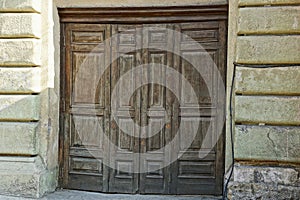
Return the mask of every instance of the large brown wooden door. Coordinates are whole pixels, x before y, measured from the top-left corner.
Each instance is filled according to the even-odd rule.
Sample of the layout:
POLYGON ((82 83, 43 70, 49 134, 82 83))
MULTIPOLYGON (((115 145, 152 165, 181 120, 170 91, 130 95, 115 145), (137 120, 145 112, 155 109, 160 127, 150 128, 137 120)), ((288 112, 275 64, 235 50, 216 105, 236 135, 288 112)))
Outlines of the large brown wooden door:
POLYGON ((104 24, 94 23, 90 24, 74 23, 66 23, 62 24, 63 40, 62 78, 61 129, 61 163, 62 187, 83 190, 118 193, 167 194, 210 194, 221 195, 222 189, 224 152, 223 147, 223 136, 214 144, 217 129, 216 122, 222 119, 216 111, 217 103, 224 100, 218 97, 218 82, 224 81, 225 75, 225 68, 226 20, 215 20, 213 21, 158 23, 104 24), (197 99, 194 103, 190 98, 189 88, 175 77, 169 77, 164 68, 150 68, 144 72, 131 74, 115 92, 114 102, 111 98, 120 78, 129 73, 142 64, 159 65, 165 65, 179 72, 185 79, 189 81, 197 95, 197 99), (205 62, 203 58, 204 50, 194 46, 189 42, 189 37, 200 43, 209 54, 221 73, 223 80, 215 76, 213 72, 213 67, 208 67, 200 75, 184 57, 196 63, 205 62), (164 86, 156 84, 145 84, 134 91, 129 101, 123 98, 128 92, 133 91, 134 86, 143 80, 149 80, 155 77, 160 77, 166 81, 170 81, 178 91, 179 97, 164 86), (200 121, 200 125, 196 132, 196 136, 188 149, 184 148, 190 136, 189 132, 193 127, 189 124, 190 120, 200 121), (150 136, 152 129, 140 129, 132 125, 131 120, 141 127, 157 124, 162 127, 157 134, 150 136), (198 157, 201 147, 205 134, 211 134, 211 138, 205 146, 208 154, 203 158, 198 157), (210 95, 206 84, 203 79, 203 75, 209 77, 212 90, 210 95), (181 32, 188 36, 183 38, 172 31, 181 32), (112 116, 112 106, 116 107, 116 117, 112 116), (141 156, 137 158, 136 153, 147 153, 147 157, 141 156), (119 35, 110 39, 106 44, 102 42, 115 34, 119 35), (162 148, 172 142, 171 150, 162 148), (130 134, 126 133, 118 125, 122 124, 130 134), (213 126, 211 132, 207 133, 209 125, 213 126), (192 111, 197 109, 201 111, 199 115, 192 111), (178 131, 180 125, 186 126, 178 131), (158 170, 158 166, 165 166, 158 170), (171 159, 176 161, 170 164, 171 159))

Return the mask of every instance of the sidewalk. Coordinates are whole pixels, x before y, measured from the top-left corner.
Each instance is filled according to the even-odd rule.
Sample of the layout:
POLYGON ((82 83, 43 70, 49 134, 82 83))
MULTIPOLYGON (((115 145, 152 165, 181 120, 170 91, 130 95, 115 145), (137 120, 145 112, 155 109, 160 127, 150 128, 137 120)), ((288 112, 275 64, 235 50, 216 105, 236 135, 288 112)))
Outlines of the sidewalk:
MULTIPOLYGON (((167 196, 159 195, 136 195, 114 194, 110 194, 96 193, 79 191, 71 190, 60 190, 54 193, 50 194, 49 194, 42 198, 41 200, 217 200, 221 199, 221 197, 217 198, 218 197, 190 196, 175 196, 171 195, 167 196)), ((31 200, 31 198, 12 197, 2 196, 0 194, 0 200, 31 200)))

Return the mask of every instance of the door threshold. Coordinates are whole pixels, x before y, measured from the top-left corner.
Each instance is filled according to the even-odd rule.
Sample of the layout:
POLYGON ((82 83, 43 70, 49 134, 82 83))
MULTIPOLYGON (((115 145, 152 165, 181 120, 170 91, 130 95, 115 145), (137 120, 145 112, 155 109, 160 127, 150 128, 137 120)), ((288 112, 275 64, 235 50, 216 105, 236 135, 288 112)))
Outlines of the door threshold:
POLYGON ((44 197, 40 199, 45 200, 80 200, 84 199, 93 200, 154 200, 152 199, 159 200, 219 200, 223 198, 220 196, 195 195, 165 195, 143 194, 118 194, 100 193, 75 190, 64 189, 60 189, 52 193, 48 194, 44 197))

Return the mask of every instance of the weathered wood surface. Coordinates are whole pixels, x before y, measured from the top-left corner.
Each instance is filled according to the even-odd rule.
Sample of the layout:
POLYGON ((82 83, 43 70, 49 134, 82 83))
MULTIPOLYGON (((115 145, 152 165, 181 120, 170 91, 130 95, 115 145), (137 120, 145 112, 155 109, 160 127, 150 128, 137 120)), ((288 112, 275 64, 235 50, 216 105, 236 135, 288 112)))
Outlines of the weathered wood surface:
POLYGON ((199 73, 187 62, 180 57, 158 48, 166 47, 187 57, 194 63, 200 63, 208 67, 202 50, 193 46, 187 37, 173 38, 176 36, 164 28, 168 28, 181 32, 191 37, 202 45, 208 52, 225 78, 226 14, 226 9, 223 5, 212 8, 186 8, 176 7, 166 10, 160 8, 146 9, 93 9, 87 10, 69 9, 60 9, 61 22, 93 22, 100 19, 108 24, 88 24, 69 23, 62 26, 65 33, 65 55, 63 59, 65 63, 62 67, 63 80, 62 84, 63 106, 62 115, 64 119, 62 130, 63 145, 61 151, 63 155, 63 187, 77 189, 108 192, 134 193, 183 194, 221 194, 223 178, 223 141, 222 137, 214 148, 213 144, 214 134, 217 118, 213 116, 217 99, 217 91, 215 87, 218 81, 210 68, 199 73), (176 77, 168 77, 164 69, 148 70, 146 74, 139 75, 133 74, 135 78, 125 79, 116 93, 115 103, 111 104, 111 95, 121 77, 140 65, 149 63, 168 65, 181 72, 184 77, 191 83, 198 95, 198 100, 194 103, 190 97, 188 89, 183 83, 174 81, 176 77), (176 85, 183 103, 181 106, 173 93, 164 87, 154 84, 146 85, 136 90, 129 101, 125 101, 123 97, 141 80, 149 80, 157 77, 166 78, 176 85), (189 131, 177 132, 180 120, 185 121, 183 130, 188 130, 192 128, 188 120, 200 120, 200 128, 196 130, 197 134, 191 146, 183 156, 171 165, 159 170, 152 170, 178 156, 187 149, 182 148, 190 137, 189 131), (128 122, 132 120, 139 125, 144 126, 151 124, 162 125, 162 129, 155 135, 146 139, 144 137, 150 134, 152 130, 141 131, 128 122), (210 152, 204 159, 199 159, 199 152, 205 134, 212 134, 211 140, 206 146, 210 152), (129 134, 124 132, 112 117, 110 111, 113 105, 117 107, 118 123, 130 130, 129 134), (180 140, 176 140, 171 152, 160 149, 170 142, 176 134, 180 134, 180 140), (212 20, 194 23, 181 23, 191 19, 191 12, 199 12, 192 19, 208 19, 212 20), (205 82, 201 76, 207 76, 213 89, 211 98, 205 82), (113 34, 119 34, 117 38, 112 39, 109 45, 98 45, 113 34), (201 116, 189 114, 190 110, 199 109, 206 110, 201 116), (134 153, 148 153, 148 157, 133 157, 134 153), (145 173, 135 173, 138 168, 151 171, 145 173), (103 137, 108 137, 114 145, 106 143, 103 137), (99 74, 107 66, 109 67, 101 78, 99 74), (111 59, 121 56, 109 66, 111 59), (212 127, 212 132, 207 133, 210 123, 212 127), (109 162, 114 169, 104 166, 109 162), (122 24, 109 24, 113 20, 122 24), (109 12, 117 13, 114 17, 110 16, 109 12), (167 124, 163 126, 161 120, 166 120, 167 124), (130 116, 125 114, 129 108, 130 116), (129 22, 134 22, 134 24, 123 24, 129 22), (132 52, 124 54, 128 49, 132 52), (155 23, 164 21, 169 23, 155 23), (143 24, 150 22, 154 24, 143 24))

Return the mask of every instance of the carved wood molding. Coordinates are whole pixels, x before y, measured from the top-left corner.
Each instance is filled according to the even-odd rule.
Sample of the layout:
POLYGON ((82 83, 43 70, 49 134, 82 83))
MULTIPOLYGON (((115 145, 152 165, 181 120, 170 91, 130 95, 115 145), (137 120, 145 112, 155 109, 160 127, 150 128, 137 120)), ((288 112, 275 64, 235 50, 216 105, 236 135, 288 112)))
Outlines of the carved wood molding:
POLYGON ((227 15, 228 5, 220 5, 218 6, 183 6, 161 7, 118 7, 80 8, 58 8, 61 23, 62 22, 101 23, 154 23, 175 22, 179 22, 189 21, 187 22, 210 20, 220 20, 227 19, 227 15))

